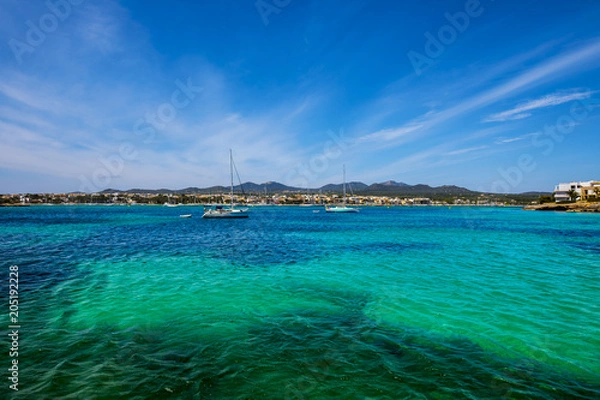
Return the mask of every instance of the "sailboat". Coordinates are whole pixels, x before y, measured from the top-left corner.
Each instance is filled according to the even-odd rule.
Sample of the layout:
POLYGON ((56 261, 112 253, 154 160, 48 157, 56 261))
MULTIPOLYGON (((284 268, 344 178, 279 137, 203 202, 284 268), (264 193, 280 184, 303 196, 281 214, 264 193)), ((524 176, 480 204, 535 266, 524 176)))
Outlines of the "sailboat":
POLYGON ((325 210, 328 213, 358 213, 359 209, 357 208, 347 207, 346 202, 347 202, 346 189, 346 179, 345 164, 343 167, 343 202, 342 206, 326 207, 325 210))
POLYGON ((206 210, 201 218, 248 218, 248 209, 237 209, 234 207, 233 174, 233 170, 234 166, 233 161, 232 151, 230 148, 230 176, 231 180, 230 193, 230 207, 226 207, 223 205, 214 205, 206 210))
POLYGON ((167 202, 164 203, 164 206, 171 207, 177 207, 178 205, 179 204, 171 203, 171 194, 167 194, 167 202))

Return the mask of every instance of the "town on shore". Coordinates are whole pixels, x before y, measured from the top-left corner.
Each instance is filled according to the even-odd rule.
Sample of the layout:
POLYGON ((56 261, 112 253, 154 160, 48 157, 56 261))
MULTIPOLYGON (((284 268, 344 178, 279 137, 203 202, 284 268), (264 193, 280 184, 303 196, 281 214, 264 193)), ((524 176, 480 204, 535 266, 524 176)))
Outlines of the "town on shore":
MULTIPOLYGON (((366 185, 348 196, 346 200, 347 204, 369 206, 456 205, 495 206, 524 206, 528 209, 553 210, 574 210, 593 211, 600 202, 600 181, 571 182, 558 184, 552 193, 534 192, 515 194, 481 193, 455 186, 432 187, 425 185, 409 185, 389 181, 383 184, 366 185)), ((0 206, 19 206, 51 204, 58 205, 97 204, 142 205, 196 205, 225 204, 231 202, 231 190, 224 187, 213 187, 204 189, 190 188, 179 190, 169 190, 165 189, 153 190, 134 189, 125 191, 109 189, 96 193, 25 193, 0 195, 0 206)), ((321 189, 312 191, 289 187, 269 181, 261 192, 259 185, 247 183, 254 190, 246 192, 242 184, 235 188, 233 193, 234 203, 242 205, 327 205, 338 204, 344 201, 340 185, 328 185, 321 189), (267 184, 274 189, 267 193, 267 184)))
MULTIPOLYGON (((112 192, 110 193, 78 194, 65 193, 61 194, 48 193, 44 194, 10 194, 0 195, 0 206, 45 205, 111 204, 132 205, 189 205, 229 204, 232 196, 228 193, 209 194, 156 194, 142 193, 112 192)), ((515 200, 499 201, 483 197, 478 199, 458 198, 448 200, 434 200, 424 197, 403 197, 377 196, 372 195, 368 196, 350 196, 346 199, 347 204, 370 206, 433 205, 480 205, 493 206, 516 205, 522 204, 515 200)), ((317 195, 311 195, 296 193, 284 193, 267 196, 247 194, 246 195, 234 194, 234 203, 241 205, 327 205, 338 204, 342 202, 342 195, 338 194, 317 195)))

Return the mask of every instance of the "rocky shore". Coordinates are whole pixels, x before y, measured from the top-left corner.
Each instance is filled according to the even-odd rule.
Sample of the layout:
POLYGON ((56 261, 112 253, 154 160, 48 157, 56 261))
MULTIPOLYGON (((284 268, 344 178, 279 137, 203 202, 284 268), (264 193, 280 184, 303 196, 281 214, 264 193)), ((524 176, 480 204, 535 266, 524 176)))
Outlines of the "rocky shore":
POLYGON ((525 210, 552 211, 580 212, 600 212, 600 202, 578 202, 574 203, 547 203, 536 205, 530 205, 523 208, 525 210))

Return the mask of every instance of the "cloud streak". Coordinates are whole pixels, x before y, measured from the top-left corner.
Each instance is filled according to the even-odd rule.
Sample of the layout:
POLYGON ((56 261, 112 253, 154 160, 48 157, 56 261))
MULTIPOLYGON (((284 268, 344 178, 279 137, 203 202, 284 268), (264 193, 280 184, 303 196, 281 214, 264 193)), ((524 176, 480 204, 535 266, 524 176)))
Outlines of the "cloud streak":
POLYGON ((387 142, 395 140, 419 129, 423 127, 423 125, 416 125, 408 124, 410 125, 398 127, 390 129, 384 129, 359 137, 355 142, 359 143, 374 141, 382 141, 387 142))
POLYGON ((429 125, 435 125, 473 110, 482 108, 488 105, 532 87, 548 80, 553 80, 575 72, 575 70, 588 68, 596 64, 591 61, 595 59, 600 59, 600 39, 596 39, 578 48, 558 55, 533 67, 505 83, 497 86, 478 95, 474 96, 455 106, 438 113, 431 119, 429 125))
POLYGON ((538 109, 550 107, 577 100, 587 99, 597 92, 593 91, 584 91, 582 92, 578 92, 566 94, 559 94, 557 93, 545 96, 538 99, 532 100, 515 107, 515 108, 494 114, 484 119, 484 122, 498 122, 522 119, 532 116, 531 111, 538 109))
POLYGON ((462 155, 463 154, 472 152, 485 149, 489 147, 488 145, 481 145, 483 146, 478 146, 460 149, 451 151, 447 153, 446 154, 450 156, 462 155))
MULTIPOLYGON (((377 131, 357 138, 357 143, 378 141, 390 141, 403 137, 403 143, 430 135, 434 132, 432 128, 436 127, 451 120, 469 116, 469 114, 498 102, 506 98, 547 83, 595 66, 595 61, 600 59, 600 37, 594 39, 576 48, 563 52, 528 69, 504 83, 499 84, 478 94, 470 96, 450 107, 437 111, 430 111, 418 118, 398 126, 377 131), (407 135, 419 129, 419 135, 407 135)), ((547 107, 574 100, 587 98, 597 92, 589 91, 582 91, 574 93, 556 93, 530 102, 501 113, 493 114, 497 120, 510 118, 514 120, 527 118, 530 112, 538 108, 547 107)), ((493 81, 498 78, 490 76, 488 80, 493 81)))

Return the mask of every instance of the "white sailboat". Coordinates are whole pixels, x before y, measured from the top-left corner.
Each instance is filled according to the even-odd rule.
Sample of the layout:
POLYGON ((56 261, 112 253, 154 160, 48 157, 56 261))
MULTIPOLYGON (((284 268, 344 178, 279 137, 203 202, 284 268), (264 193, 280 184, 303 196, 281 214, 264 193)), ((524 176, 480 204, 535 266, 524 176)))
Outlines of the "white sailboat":
POLYGON ((237 209, 234 207, 233 174, 233 162, 232 151, 230 148, 230 176, 231 180, 230 193, 230 207, 226 207, 223 205, 213 205, 212 207, 205 209, 204 213, 202 218, 248 218, 248 209, 237 209))
POLYGON ((166 195, 168 196, 167 202, 164 203, 164 206, 171 207, 178 207, 178 204, 172 203, 171 202, 171 194, 166 195))
POLYGON ((347 200, 346 191, 346 181, 345 183, 346 178, 345 165, 343 167, 343 202, 342 206, 336 206, 332 207, 326 206, 324 210, 328 213, 358 213, 360 209, 356 208, 348 207, 346 204, 347 200))

